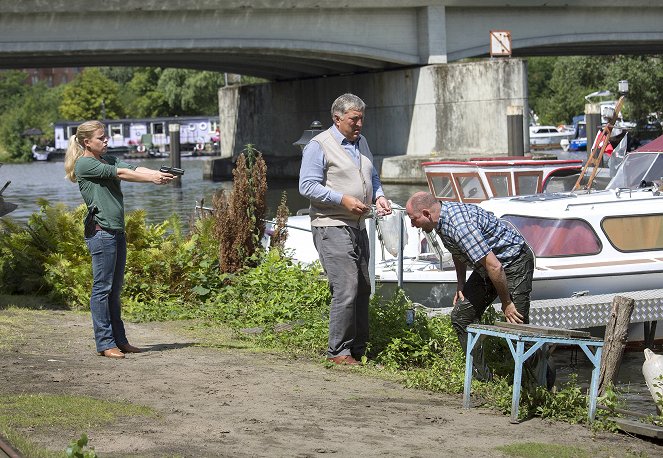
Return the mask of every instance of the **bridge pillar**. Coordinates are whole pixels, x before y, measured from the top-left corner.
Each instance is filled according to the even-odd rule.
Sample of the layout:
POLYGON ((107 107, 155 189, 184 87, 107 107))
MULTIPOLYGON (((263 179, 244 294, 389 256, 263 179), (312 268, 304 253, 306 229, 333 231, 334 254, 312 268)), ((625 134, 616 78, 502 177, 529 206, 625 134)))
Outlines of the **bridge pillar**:
POLYGON ((326 129, 331 124, 330 107, 334 99, 342 93, 351 92, 361 97, 368 104, 363 133, 367 138, 384 182, 417 182, 425 179, 418 165, 421 161, 508 154, 507 106, 527 106, 526 64, 520 59, 493 59, 466 63, 438 64, 409 69, 222 88, 219 92, 222 157, 233 157, 250 143, 265 155, 269 167, 269 158, 281 159, 289 157, 296 177, 300 152, 293 144, 313 120, 321 120, 326 129))

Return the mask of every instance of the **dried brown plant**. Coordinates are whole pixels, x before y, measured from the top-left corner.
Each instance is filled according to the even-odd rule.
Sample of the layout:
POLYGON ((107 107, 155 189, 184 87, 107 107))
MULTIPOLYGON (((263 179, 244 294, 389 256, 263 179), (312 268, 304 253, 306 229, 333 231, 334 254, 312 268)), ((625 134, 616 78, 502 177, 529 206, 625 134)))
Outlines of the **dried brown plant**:
POLYGON ((287 227, 287 222, 289 214, 289 209, 287 206, 287 193, 283 190, 281 197, 280 203, 277 209, 274 228, 270 241, 270 247, 279 249, 282 253, 288 236, 287 227))
POLYGON ((217 191, 213 198, 214 211, 216 220, 215 233, 219 241, 219 248, 220 270, 225 273, 234 273, 246 266, 256 265, 257 259, 254 255, 262 247, 260 242, 265 229, 266 197, 267 186, 266 173, 266 165, 261 153, 254 149, 251 144, 247 146, 238 157, 233 173, 233 187, 228 198, 223 190, 217 191))

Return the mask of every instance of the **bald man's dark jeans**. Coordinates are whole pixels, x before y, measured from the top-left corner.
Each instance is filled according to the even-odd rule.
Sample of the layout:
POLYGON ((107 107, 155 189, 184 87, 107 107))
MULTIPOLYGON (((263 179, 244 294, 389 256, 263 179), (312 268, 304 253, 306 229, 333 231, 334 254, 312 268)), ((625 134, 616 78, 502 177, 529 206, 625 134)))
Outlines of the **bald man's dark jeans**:
MULTIPOLYGON (((458 301, 451 313, 452 326, 456 331, 464 353, 467 347, 467 326, 473 323, 478 323, 488 306, 494 302, 498 296, 495 288, 491 280, 474 271, 470 276, 462 290, 466 300, 458 301)), ((517 310, 523 317, 523 323, 529 323, 530 294, 532 289, 532 281, 534 265, 534 257, 529 247, 525 247, 516 260, 504 269, 506 275, 508 288, 511 298, 517 310)), ((475 373, 478 379, 490 379, 490 372, 484 363, 481 345, 477 345, 473 351, 475 366, 475 373)))

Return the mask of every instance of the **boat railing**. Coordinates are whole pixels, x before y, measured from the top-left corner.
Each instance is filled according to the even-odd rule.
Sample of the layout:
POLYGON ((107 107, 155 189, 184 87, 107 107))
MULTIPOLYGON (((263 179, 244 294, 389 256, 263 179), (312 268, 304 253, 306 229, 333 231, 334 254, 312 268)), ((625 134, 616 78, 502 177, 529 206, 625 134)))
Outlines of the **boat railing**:
MULTIPOLYGON (((617 202, 613 200, 608 201, 590 202, 585 202, 573 203, 567 204, 566 210, 568 210, 572 207, 589 206, 595 206, 607 204, 614 204, 617 202)), ((627 188, 621 190, 625 192, 627 189, 629 192, 629 199, 620 202, 625 202, 632 203, 634 202, 649 201, 653 199, 651 197, 635 198, 632 197, 632 190, 627 188)), ((653 197, 662 197, 657 192, 652 189, 648 189, 648 191, 652 191, 653 197)), ((614 191, 619 199, 620 195, 619 190, 614 191)))

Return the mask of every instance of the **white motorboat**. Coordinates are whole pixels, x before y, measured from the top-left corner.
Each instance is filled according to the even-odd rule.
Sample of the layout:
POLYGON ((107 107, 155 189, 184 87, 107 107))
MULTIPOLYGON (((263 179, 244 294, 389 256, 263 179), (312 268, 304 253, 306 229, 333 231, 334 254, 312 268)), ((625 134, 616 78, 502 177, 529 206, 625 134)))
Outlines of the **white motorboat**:
MULTIPOLYGON (((517 226, 534 250, 536 258, 532 300, 561 298, 585 294, 601 294, 654 289, 663 284, 663 198, 656 182, 663 174, 663 153, 630 153, 605 191, 562 192, 489 199, 478 204, 517 226)), ((389 294, 400 284, 410 299, 431 308, 450 307, 456 288, 456 279, 449 253, 435 249, 435 239, 429 239, 420 231, 405 224, 408 242, 403 246, 402 273, 399 274, 398 257, 376 243, 375 266, 376 282, 384 294, 389 294)), ((296 259, 308 263, 318 258, 309 232, 290 230, 286 246, 292 249, 296 259)), ((290 225, 311 229, 307 215, 289 218, 290 225)), ((407 218, 404 212, 396 211, 405 223, 407 218)))
POLYGON ((562 140, 569 141, 575 137, 575 130, 566 128, 558 128, 554 126, 540 125, 529 126, 530 146, 537 148, 560 147, 562 140))

